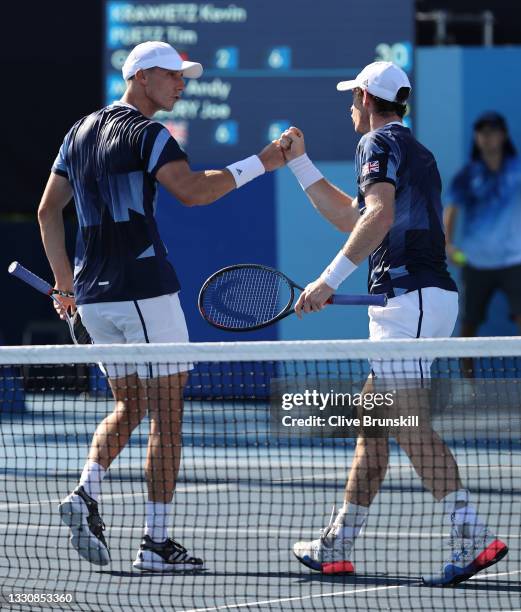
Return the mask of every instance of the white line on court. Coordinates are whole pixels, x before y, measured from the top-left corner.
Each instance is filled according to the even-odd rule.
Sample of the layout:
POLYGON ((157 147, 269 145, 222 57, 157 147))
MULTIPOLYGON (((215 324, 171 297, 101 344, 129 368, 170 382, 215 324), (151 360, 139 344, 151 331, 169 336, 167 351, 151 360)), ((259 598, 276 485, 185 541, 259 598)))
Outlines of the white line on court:
MULTIPOLYGON (((226 604, 216 607, 198 608, 181 611, 184 612, 217 612, 220 610, 226 610, 249 607, 253 606, 257 607, 280 603, 309 600, 321 598, 341 596, 342 595, 350 595, 358 593, 363 593, 404 588, 408 586, 420 586, 420 581, 411 583, 399 585, 393 585, 378 587, 373 587, 362 589, 357 589, 342 591, 309 595, 258 601, 252 602, 245 602, 238 604, 226 604)), ((485 579, 497 577, 517 574, 521 573, 521 569, 510 572, 504 572, 493 574, 478 574, 470 579, 485 579)))
MULTIPOLYGON (((184 526, 175 525, 176 532, 191 533, 196 533, 200 532, 220 534, 244 534, 251 539, 253 532, 258 536, 275 536, 280 537, 281 533, 293 534, 297 535, 302 533, 302 529, 296 528, 260 528, 254 529, 250 528, 224 527, 204 527, 184 526)), ((447 537, 448 533, 436 532, 411 532, 410 530, 398 531, 391 531, 381 530, 379 531, 370 531, 364 532, 362 537, 379 538, 412 539, 423 539, 442 538, 447 537)), ((42 529, 41 525, 26 523, 0 523, 0 531, 5 530, 11 533, 18 532, 22 532, 42 529)), ((142 526, 116 526, 110 525, 110 531, 125 532, 141 531, 142 526)), ((499 532, 498 536, 509 540, 516 539, 521 539, 521 534, 508 534, 499 532)), ((57 531, 69 529, 62 525, 46 525, 44 529, 57 531)))
MULTIPOLYGON (((339 471, 338 465, 334 467, 338 472, 333 472, 331 467, 327 473, 317 473, 318 469, 308 474, 303 474, 286 478, 273 478, 268 481, 264 481, 256 482, 254 486, 249 485, 251 491, 258 489, 264 489, 291 483, 297 483, 305 481, 317 482, 332 481, 340 481, 345 477, 346 471, 344 470, 339 471)), ((249 473, 245 481, 224 483, 220 484, 194 485, 188 485, 184 487, 181 484, 177 489, 178 492, 185 492, 221 490, 236 488, 238 489, 242 486, 248 485, 248 478, 256 480, 255 476, 249 473), (205 490, 201 487, 207 487, 205 490)), ((46 501, 29 503, 18 503, 0 504, 0 510, 12 508, 60 502, 62 500, 50 500, 46 501)), ((409 465, 393 465, 391 464, 388 469, 388 473, 395 472, 408 472, 414 475, 413 467, 409 465)), ((110 494, 102 495, 102 499, 110 499, 115 496, 124 497, 135 497, 146 494, 144 492, 139 494, 133 493, 110 494)), ((521 477, 521 467, 513 466, 486 466, 490 471, 494 468, 500 470, 504 473, 505 469, 511 469, 516 472, 519 470, 521 477)), ((479 468, 484 466, 477 464, 468 465, 464 466, 460 465, 460 469, 465 468, 479 468)), ((286 464, 276 465, 267 465, 272 470, 278 467, 283 467, 288 468, 286 464)), ((244 464, 235 466, 244 468, 244 464)), ((228 464, 227 469, 234 468, 228 464)), ((320 469, 326 469, 322 465, 320 469)), ((415 476, 411 481, 416 480, 415 476)), ((256 464, 256 469, 260 467, 256 464)))
MULTIPOLYGON (((198 492, 223 491, 240 487, 242 483, 232 483, 215 484, 178 486, 176 491, 180 493, 198 492)), ((299 482, 303 480, 336 480, 337 476, 330 474, 317 476, 316 472, 308 475, 302 475, 298 477, 293 477, 285 479, 275 479, 270 482, 256 484, 255 486, 259 488, 269 487, 275 484, 281 484, 295 482, 299 482)), ((11 502, 4 504, 0 504, 0 510, 7 510, 60 503, 61 499, 53 499, 49 500, 42 500, 35 502, 11 502)), ((114 498, 126 498, 141 497, 145 496, 145 492, 137 493, 124 493, 104 494, 100 497, 102 502, 114 498)), ((409 471, 413 468, 409 466, 390 465, 388 471, 395 470, 400 471, 405 470, 409 471)))
POLYGON ((513 570, 515 571, 504 572, 492 574, 477 574, 470 578, 470 580, 481 579, 486 579, 496 577, 508 576, 517 574, 521 574, 521 570, 513 570))
MULTIPOLYGON (((202 492, 223 491, 228 490, 233 486, 229 483, 225 483, 221 484, 191 485, 177 487, 176 490, 179 493, 202 492)), ((8 510, 20 508, 57 504, 61 503, 61 499, 49 499, 45 500, 40 500, 36 502, 11 502, 4 504, 0 504, 0 510, 8 510)), ((101 502, 113 499, 143 497, 147 494, 144 492, 137 492, 135 493, 121 493, 101 494, 101 502)))
POLYGON ((390 585, 392 586, 378 587, 374 587, 363 589, 354 589, 352 590, 301 596, 251 602, 246 602, 238 604, 226 604, 216 607, 198 608, 181 611, 184 612, 215 612, 221 610, 235 609, 253 606, 260 607, 258 606, 269 605, 277 603, 284 603, 288 602, 309 600, 321 598, 332 597, 343 595, 373 591, 388 590, 401 588, 406 585, 390 585))

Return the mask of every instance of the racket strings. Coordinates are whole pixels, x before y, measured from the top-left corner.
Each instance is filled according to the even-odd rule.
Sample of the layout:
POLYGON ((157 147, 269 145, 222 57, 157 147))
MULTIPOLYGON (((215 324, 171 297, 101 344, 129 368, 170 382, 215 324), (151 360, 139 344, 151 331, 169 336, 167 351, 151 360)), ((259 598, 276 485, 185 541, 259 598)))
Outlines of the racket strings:
MULTIPOLYGON (((246 270, 251 287, 255 286, 256 279, 260 280, 259 292, 263 299, 259 303, 260 309, 259 313, 261 321, 266 321, 271 319, 278 315, 281 309, 279 302, 279 298, 281 286, 281 277, 275 278, 273 274, 264 272, 263 274, 252 274, 255 270, 246 270)), ((253 292, 249 296, 249 302, 251 302, 251 307, 255 308, 253 292)), ((281 306, 284 308, 285 304, 281 306)))
POLYGON ((291 299, 291 288, 284 278, 273 271, 260 268, 243 267, 229 270, 215 277, 206 289, 203 301, 203 305, 207 317, 218 325, 240 329, 258 325, 270 321, 276 317, 287 307, 291 299))

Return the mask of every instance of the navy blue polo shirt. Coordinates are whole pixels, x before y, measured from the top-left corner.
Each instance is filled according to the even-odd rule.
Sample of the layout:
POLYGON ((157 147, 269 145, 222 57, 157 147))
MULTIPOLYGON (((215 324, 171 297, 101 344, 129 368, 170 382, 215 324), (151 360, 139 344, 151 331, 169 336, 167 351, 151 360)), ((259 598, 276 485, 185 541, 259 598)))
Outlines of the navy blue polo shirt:
POLYGON ((361 215, 365 212, 364 192, 369 185, 380 182, 388 182, 396 187, 394 223, 382 242, 369 257, 369 291, 374 294, 385 294, 389 297, 395 297, 407 292, 426 287, 437 287, 452 291, 458 291, 447 269, 442 215, 441 192, 441 180, 433 154, 415 139, 408 128, 396 121, 363 135, 358 145, 355 158, 358 186, 358 198, 361 215))
POLYGON ((509 267, 521 264, 521 159, 516 156, 504 158, 501 168, 496 172, 490 170, 482 160, 474 160, 467 164, 453 179, 446 201, 462 210, 464 217, 462 226, 460 246, 470 264, 476 268, 493 269, 509 267))
POLYGON ((115 103, 79 120, 67 134, 52 168, 53 172, 67 178, 72 185, 79 224, 75 256, 74 287, 77 304, 145 299, 176 292, 180 287, 175 270, 167 259, 167 252, 158 232, 155 215, 158 192, 156 173, 166 163, 177 160, 184 160, 188 157, 164 126, 147 118, 130 105, 115 103))

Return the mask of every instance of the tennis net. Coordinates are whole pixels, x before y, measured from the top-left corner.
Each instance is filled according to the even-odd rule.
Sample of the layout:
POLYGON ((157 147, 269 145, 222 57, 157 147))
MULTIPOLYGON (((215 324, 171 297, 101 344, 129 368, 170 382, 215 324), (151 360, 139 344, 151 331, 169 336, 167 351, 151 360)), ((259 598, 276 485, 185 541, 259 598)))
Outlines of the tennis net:
MULTIPOLYGON (((515 338, 398 341, 260 342, 163 345, 6 347, 0 350, 0 524, 4 544, 0 564, 0 610, 222 610, 247 609, 378 610, 449 609, 512 610, 520 608, 521 468, 521 339, 515 338), (84 559, 69 541, 71 531, 57 507, 78 485, 96 428, 114 409, 114 400, 99 362, 117 378, 118 435, 108 436, 109 424, 97 439, 97 460, 115 457, 101 484, 91 475, 85 486, 98 502, 110 558, 94 564, 84 559), (174 574, 143 571, 135 567, 146 521, 156 535, 164 529, 192 555, 205 559, 203 567, 179 566, 174 574), (441 589, 427 577, 438 576, 454 552, 453 566, 468 568, 472 555, 463 546, 481 545, 484 526, 490 535, 483 547, 500 540, 510 551, 501 561, 455 588, 441 589), (332 504, 342 509, 345 482, 353 459, 358 435, 366 441, 365 465, 358 463, 358 477, 351 481, 350 506, 319 543, 321 557, 301 545, 295 554, 325 571, 315 573, 294 556, 294 543, 320 539, 320 530, 328 525, 332 504), (170 517, 164 518, 150 500, 166 504, 179 440, 176 406, 180 395, 184 396, 182 458, 170 517), (341 561, 354 563, 355 574, 332 574, 338 557, 327 557, 333 535, 349 534, 355 545, 342 547, 341 561), (158 386, 156 375, 190 370, 184 389, 179 374, 158 386), (465 533, 451 549, 447 541, 454 524, 465 533), (364 523, 357 509, 369 503, 370 491, 377 491, 364 523), (473 378, 462 378, 462 359, 471 360, 473 378), (387 373, 364 386, 371 370, 387 373)), ((83 523, 75 538, 90 538, 83 523)))

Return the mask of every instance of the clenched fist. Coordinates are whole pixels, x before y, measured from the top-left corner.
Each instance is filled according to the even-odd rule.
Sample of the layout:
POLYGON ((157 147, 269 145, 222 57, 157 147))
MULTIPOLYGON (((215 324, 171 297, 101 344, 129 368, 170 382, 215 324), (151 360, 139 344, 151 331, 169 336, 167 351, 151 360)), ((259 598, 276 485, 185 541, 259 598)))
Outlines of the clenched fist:
POLYGON ((258 155, 267 172, 269 172, 279 168, 285 165, 286 159, 282 151, 281 145, 279 140, 275 140, 266 146, 258 155))
POLYGON ((290 161, 304 154, 305 152, 305 144, 303 132, 299 129, 293 126, 281 134, 279 141, 286 160, 290 161))

